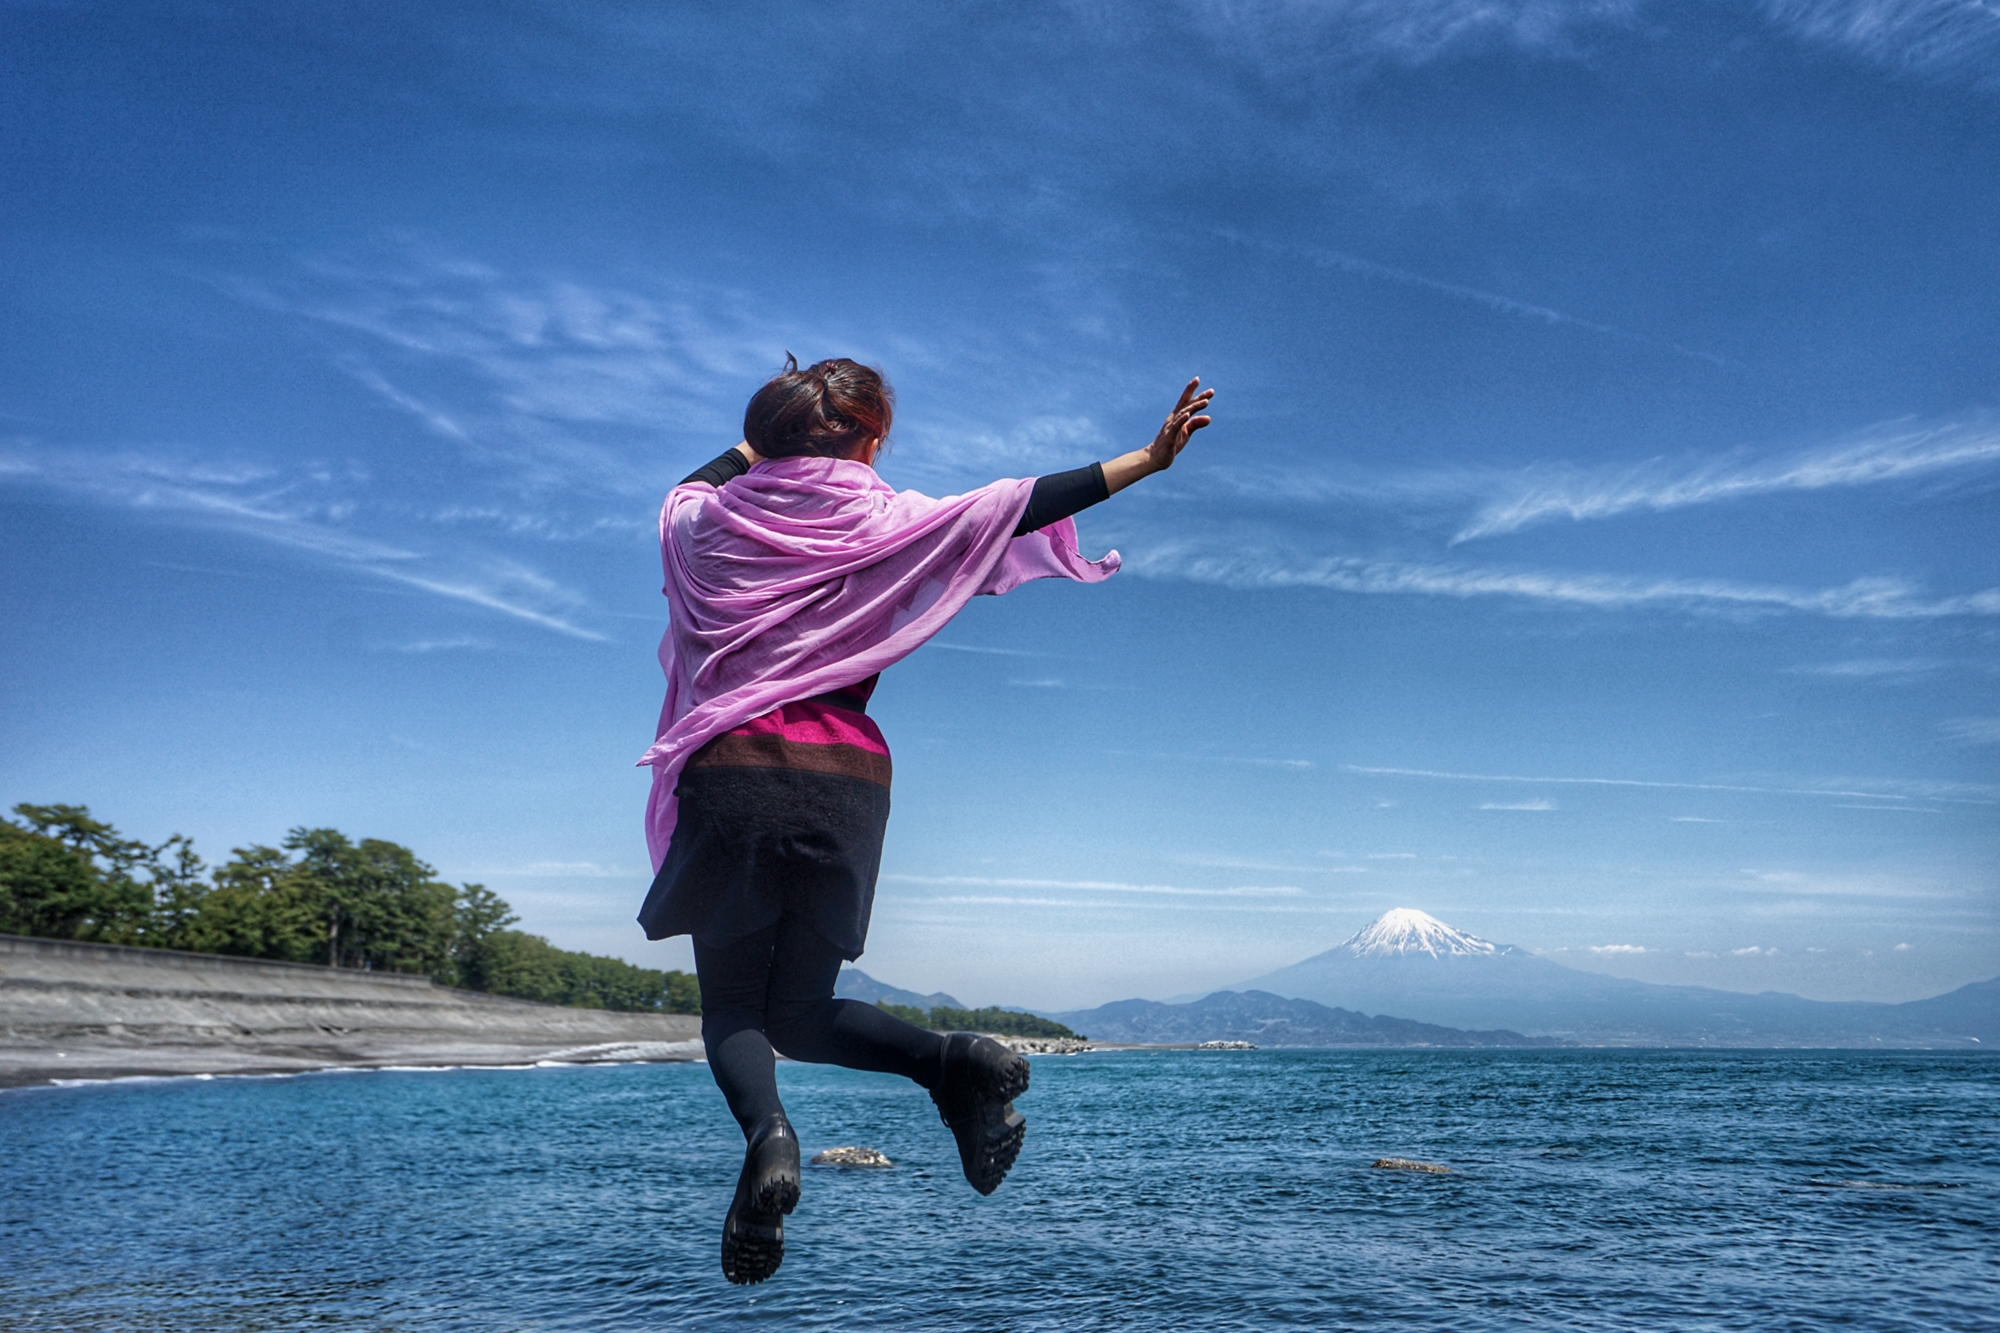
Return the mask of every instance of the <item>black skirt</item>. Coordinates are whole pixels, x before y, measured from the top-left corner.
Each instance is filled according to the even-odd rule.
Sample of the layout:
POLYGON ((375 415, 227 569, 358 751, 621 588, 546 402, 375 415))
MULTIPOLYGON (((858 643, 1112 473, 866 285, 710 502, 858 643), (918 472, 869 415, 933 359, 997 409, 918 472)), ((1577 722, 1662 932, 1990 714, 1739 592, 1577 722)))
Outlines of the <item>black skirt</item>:
POLYGON ((679 815, 668 851, 638 918, 650 940, 689 933, 705 944, 721 947, 772 925, 788 914, 801 916, 850 962, 864 950, 890 804, 889 787, 857 777, 785 768, 709 765, 684 770, 677 787, 679 815))

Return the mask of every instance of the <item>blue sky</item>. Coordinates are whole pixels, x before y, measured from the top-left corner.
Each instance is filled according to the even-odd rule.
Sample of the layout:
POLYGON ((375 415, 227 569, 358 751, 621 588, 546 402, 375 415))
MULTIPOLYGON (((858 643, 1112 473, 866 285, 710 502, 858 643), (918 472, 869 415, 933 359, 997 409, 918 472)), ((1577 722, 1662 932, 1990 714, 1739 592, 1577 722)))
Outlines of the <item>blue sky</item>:
POLYGON ((2000 24, 1990 8, 1931 0, 1726 4, 1394 2, 781 6, 146 4, 0 6, 0 617, 0 799, 81 802, 142 837, 187 832, 210 857, 306 823, 407 842, 452 878, 485 881, 558 944, 685 966, 686 944, 647 945, 630 922, 648 877, 640 828, 664 609, 652 526, 665 487, 736 440, 743 401, 788 351, 880 364, 902 403, 886 477, 934 494, 1080 464, 1143 443, 1189 373, 1217 387, 1217 420, 1179 467, 1081 519, 1085 547, 1122 550, 1127 571, 1099 588, 1040 585, 981 603, 883 681, 875 711, 897 756, 896 805, 866 969, 904 986, 1053 1007, 1219 986, 1320 951, 1394 905, 1599 971, 1835 998, 1911 998, 2000 973, 2000 24))

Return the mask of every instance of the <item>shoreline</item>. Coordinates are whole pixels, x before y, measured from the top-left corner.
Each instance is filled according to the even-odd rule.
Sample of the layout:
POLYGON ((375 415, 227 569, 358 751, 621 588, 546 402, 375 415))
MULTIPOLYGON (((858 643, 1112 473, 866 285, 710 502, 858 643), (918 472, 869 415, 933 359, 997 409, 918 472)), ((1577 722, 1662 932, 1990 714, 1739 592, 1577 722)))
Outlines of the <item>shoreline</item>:
POLYGON ((701 1058, 697 1016, 570 1008, 437 986, 429 977, 15 936, 0 936, 0 1087, 31 1086, 75 1079, 301 1073, 331 1068, 486 1066, 614 1062, 631 1059, 682 1061, 701 1058))

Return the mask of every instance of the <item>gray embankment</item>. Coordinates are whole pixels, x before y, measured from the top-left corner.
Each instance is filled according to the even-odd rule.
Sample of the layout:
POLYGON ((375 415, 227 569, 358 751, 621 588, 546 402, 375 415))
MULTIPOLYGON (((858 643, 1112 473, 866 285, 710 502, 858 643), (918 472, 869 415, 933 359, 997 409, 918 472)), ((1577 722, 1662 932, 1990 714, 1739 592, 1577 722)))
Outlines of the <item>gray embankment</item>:
POLYGON ((423 977, 147 949, 0 935, 0 1088, 69 1079, 154 1074, 293 1072, 332 1067, 530 1064, 537 1061, 684 1060, 700 1057, 698 1020, 691 1016, 574 1009, 445 988, 423 977))

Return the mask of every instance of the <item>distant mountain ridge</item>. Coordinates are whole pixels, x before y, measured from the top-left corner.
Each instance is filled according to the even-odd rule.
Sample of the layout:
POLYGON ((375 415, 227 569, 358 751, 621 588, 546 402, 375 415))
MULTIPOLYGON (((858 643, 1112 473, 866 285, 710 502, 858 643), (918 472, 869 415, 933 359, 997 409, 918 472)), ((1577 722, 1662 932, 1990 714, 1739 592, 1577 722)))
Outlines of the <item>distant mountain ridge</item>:
MULTIPOLYGON (((1518 1047, 1568 1045, 1982 1050, 2000 1049, 2000 978, 1969 984, 1947 994, 1899 1004, 1815 1001, 1777 992, 1750 994, 1700 987, 1659 985, 1570 969, 1514 946, 1484 940, 1410 907, 1388 911, 1329 951, 1221 991, 1173 1001, 1125 1000, 1081 1011, 1030 1010, 1102 1041, 1164 1044, 1235 1039, 1275 1046, 1518 1047)), ((836 987, 838 997, 923 1007, 967 1007, 946 993, 921 994, 882 983, 855 968, 844 968, 836 987)))
POLYGON ((1475 937, 1415 909, 1400 908, 1386 913, 1331 950, 1231 987, 1452 1027, 1497 1027, 1593 1045, 1676 1045, 1754 1047, 1909 1047, 1974 1050, 2000 1045, 2000 978, 1970 985, 1943 996, 1901 1004, 1814 1001, 1774 991, 1755 995, 1700 987, 1659 985, 1571 969, 1521 949, 1475 937))
POLYGON ((840 969, 834 994, 836 998, 849 999, 878 1004, 889 1003, 927 1010, 938 1007, 961 1009, 967 1007, 954 997, 942 992, 923 994, 895 987, 877 980, 852 966, 840 969))
POLYGON ((1114 1002, 1097 1008, 1053 1015, 1057 1020, 1097 1041, 1170 1044, 1220 1040, 1245 1040, 1262 1047, 1373 1047, 1506 1048, 1558 1046, 1559 1040, 1505 1031, 1469 1031, 1386 1016, 1372 1016, 1257 991, 1237 992, 1224 991, 1184 1005, 1137 999, 1114 1002))

